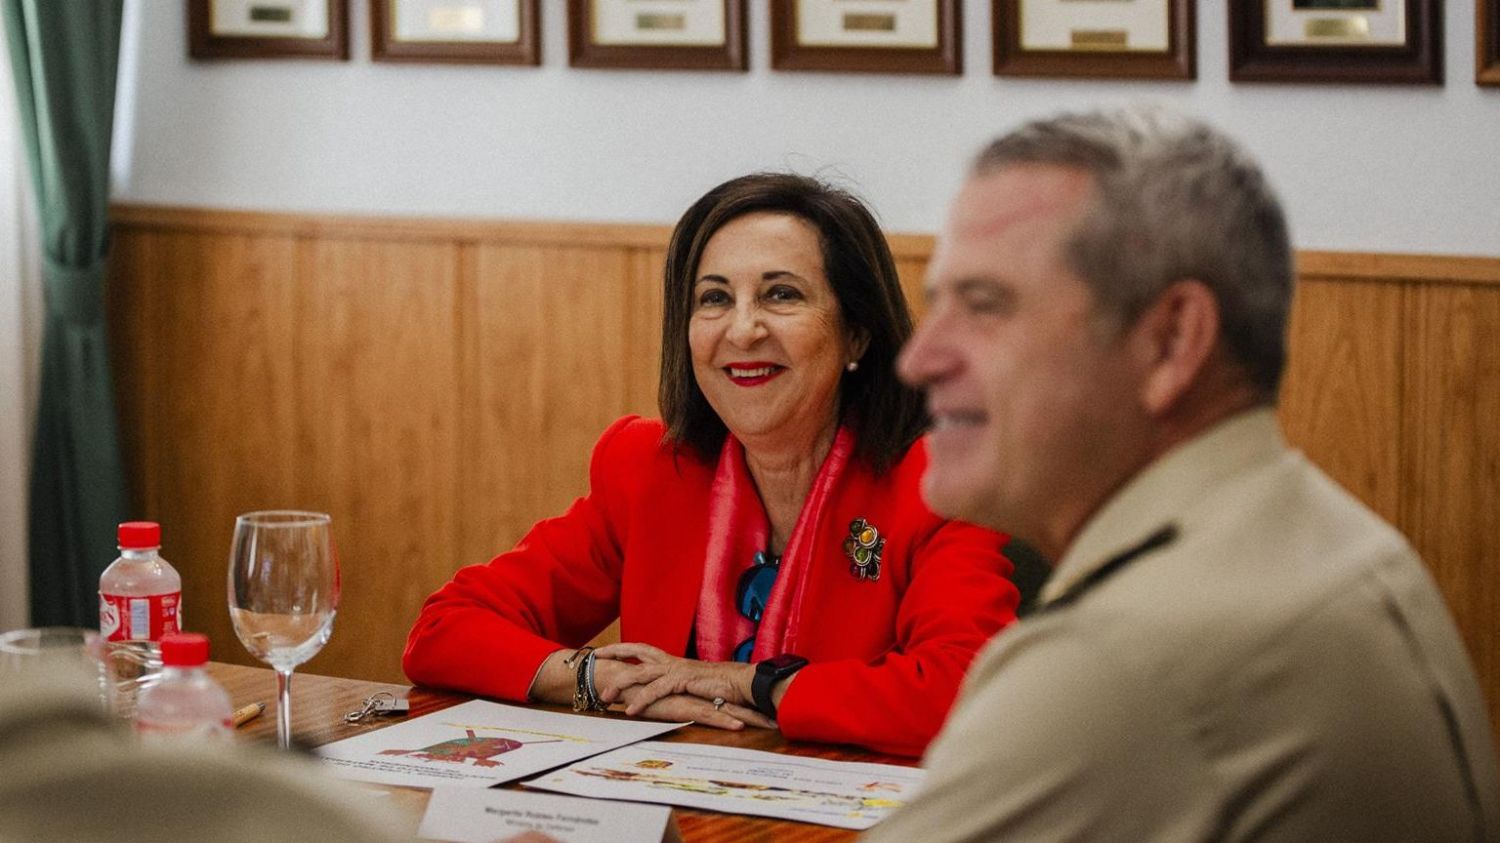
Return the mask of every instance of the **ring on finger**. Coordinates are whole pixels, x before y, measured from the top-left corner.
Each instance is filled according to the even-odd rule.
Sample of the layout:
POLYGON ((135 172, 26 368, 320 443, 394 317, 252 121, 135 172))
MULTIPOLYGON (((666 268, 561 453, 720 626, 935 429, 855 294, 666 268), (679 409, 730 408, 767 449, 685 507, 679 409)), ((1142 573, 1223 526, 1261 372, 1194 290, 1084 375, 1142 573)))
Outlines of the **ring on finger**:
POLYGON ((721 710, 725 703, 725 699, 721 697, 715 697, 713 701, 712 700, 713 707, 716 712, 721 710))

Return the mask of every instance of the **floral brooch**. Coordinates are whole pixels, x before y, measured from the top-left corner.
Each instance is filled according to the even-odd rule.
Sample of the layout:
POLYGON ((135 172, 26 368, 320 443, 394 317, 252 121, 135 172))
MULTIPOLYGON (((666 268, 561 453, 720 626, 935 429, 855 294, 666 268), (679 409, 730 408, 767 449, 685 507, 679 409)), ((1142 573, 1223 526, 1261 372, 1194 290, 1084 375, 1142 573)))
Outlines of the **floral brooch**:
POLYGON ((844 552, 851 562, 850 571, 858 580, 879 580, 882 555, 886 541, 876 528, 863 517, 852 520, 849 527, 849 535, 843 543, 844 552))

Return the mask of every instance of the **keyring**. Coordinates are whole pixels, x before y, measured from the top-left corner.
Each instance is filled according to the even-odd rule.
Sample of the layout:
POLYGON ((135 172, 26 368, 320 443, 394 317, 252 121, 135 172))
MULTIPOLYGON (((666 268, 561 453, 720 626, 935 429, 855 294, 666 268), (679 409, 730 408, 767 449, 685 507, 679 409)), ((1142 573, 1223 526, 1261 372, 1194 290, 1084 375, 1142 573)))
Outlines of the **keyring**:
POLYGON ((354 724, 359 722, 372 715, 378 703, 377 697, 380 695, 372 695, 363 701, 361 708, 347 713, 343 716, 346 723, 354 724))
POLYGON ((409 710, 409 704, 408 700, 400 698, 389 692, 378 692, 363 700, 361 708, 347 713, 343 718, 346 723, 357 724, 376 715, 405 715, 409 710))

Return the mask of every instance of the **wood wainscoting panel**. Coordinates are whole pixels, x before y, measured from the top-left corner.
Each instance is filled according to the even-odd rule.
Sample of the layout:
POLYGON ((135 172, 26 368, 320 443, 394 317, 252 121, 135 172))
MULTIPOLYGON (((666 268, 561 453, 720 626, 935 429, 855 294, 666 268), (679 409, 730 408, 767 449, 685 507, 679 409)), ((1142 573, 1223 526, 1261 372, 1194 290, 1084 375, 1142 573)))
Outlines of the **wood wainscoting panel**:
POLYGON ((560 514, 587 489, 587 471, 594 444, 609 423, 634 408, 630 373, 647 350, 638 348, 628 327, 634 305, 630 249, 622 248, 493 245, 477 244, 474 292, 469 313, 475 327, 466 340, 476 418, 462 438, 461 557, 449 559, 447 570, 433 570, 428 585, 437 587, 462 565, 483 562, 513 546, 538 518, 560 514))
POLYGON ((1287 439, 1389 522, 1395 523, 1399 514, 1399 456, 1402 446, 1401 384, 1402 287, 1375 282, 1307 281, 1298 283, 1288 338, 1290 364, 1284 376, 1279 414, 1287 439))
POLYGON ((627 341, 632 351, 625 367, 627 379, 627 412, 653 417, 658 416, 658 384, 660 379, 662 322, 664 309, 664 290, 663 277, 666 254, 663 248, 632 249, 630 257, 631 279, 628 286, 626 319, 627 341))
POLYGON ((1462 632, 1491 708, 1492 722, 1500 727, 1500 346, 1500 286, 1432 284, 1407 286, 1404 414, 1410 419, 1407 445, 1401 453, 1402 506, 1398 524, 1430 567, 1462 632))
POLYGON ((297 360, 293 352, 295 332, 295 243, 283 236, 125 231, 116 232, 115 277, 110 286, 120 290, 131 319, 114 318, 118 392, 123 396, 125 447, 141 518, 159 521, 163 528, 163 555, 183 576, 183 618, 186 628, 209 634, 216 658, 254 664, 234 635, 227 613, 227 563, 235 516, 246 511, 286 505, 296 472, 294 460, 297 360))
POLYGON ((904 257, 896 259, 896 267, 903 291, 915 321, 919 324, 927 309, 927 303, 924 289, 927 259, 904 257))
POLYGON ((331 513, 339 551, 343 587, 336 631, 326 649, 326 662, 351 678, 399 677, 401 644, 429 590, 422 572, 439 566, 456 553, 459 441, 459 251, 453 243, 328 239, 303 241, 299 246, 298 331, 290 355, 299 360, 295 505, 331 513))
POLYGON ((1364 280, 1391 283, 1453 283, 1492 286, 1500 285, 1500 257, 1477 257, 1442 255, 1420 255, 1349 252, 1299 251, 1295 257, 1299 280, 1364 280))

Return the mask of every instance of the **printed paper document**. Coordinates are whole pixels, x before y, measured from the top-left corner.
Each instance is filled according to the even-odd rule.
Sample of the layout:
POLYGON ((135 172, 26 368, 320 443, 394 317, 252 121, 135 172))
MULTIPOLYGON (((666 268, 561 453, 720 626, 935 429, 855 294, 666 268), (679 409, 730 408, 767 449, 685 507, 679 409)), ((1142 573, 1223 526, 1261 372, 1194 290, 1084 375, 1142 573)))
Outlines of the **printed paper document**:
POLYGON ((424 839, 473 843, 503 840, 529 830, 541 832, 564 843, 658 843, 664 835, 671 810, 665 806, 622 803, 519 791, 440 787, 434 788, 418 833, 424 839))
POLYGON ((923 780, 924 771, 913 767, 836 761, 712 745, 648 741, 611 751, 523 783, 528 787, 605 799, 663 803, 716 811, 787 819, 853 829, 867 829, 912 798, 923 780))
POLYGON ((421 787, 458 786, 481 788, 527 776, 679 728, 682 724, 571 715, 476 700, 323 746, 315 751, 341 777, 375 783, 421 787))

